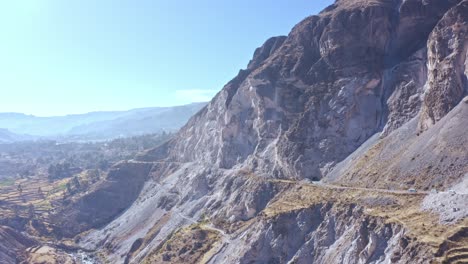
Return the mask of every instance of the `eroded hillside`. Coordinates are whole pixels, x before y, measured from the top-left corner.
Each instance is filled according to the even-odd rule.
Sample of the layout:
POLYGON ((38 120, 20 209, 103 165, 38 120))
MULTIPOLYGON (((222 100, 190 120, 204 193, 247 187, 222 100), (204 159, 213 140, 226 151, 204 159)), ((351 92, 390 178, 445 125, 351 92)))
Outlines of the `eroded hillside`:
MULTIPOLYGON (((420 208, 426 197, 438 191, 445 192, 468 177, 467 98, 467 55, 468 1, 410 0, 340 0, 319 14, 307 18, 294 27, 289 36, 272 38, 256 51, 252 60, 212 101, 189 121, 173 139, 124 163, 116 165, 102 186, 73 200, 66 210, 67 218, 60 222, 77 245, 105 263, 332 263, 462 263, 468 259, 467 220, 467 204, 455 207, 450 203, 439 205, 462 211, 451 223, 441 222, 437 211, 420 208), (88 219, 80 216, 107 209, 116 219, 105 225, 87 226, 88 219), (97 196, 100 202, 89 202, 97 196)), ((463 199, 468 195, 464 189, 452 192, 463 199)))

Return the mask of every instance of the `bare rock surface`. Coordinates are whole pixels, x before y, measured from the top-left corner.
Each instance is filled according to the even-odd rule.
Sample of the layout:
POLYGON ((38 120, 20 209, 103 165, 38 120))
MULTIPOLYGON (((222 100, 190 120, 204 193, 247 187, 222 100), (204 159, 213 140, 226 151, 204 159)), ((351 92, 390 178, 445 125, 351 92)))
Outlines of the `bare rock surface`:
POLYGON ((440 221, 445 224, 451 224, 461 220, 468 217, 468 174, 466 174, 462 182, 456 185, 452 189, 445 191, 441 192, 437 192, 429 194, 424 200, 421 206, 422 206, 423 210, 427 210, 436 213, 440 215, 440 221))
POLYGON ((28 248, 37 244, 36 241, 19 233, 11 228, 3 226, 0 226, 0 263, 15 263, 21 259, 19 257, 23 251, 28 248))
POLYGON ((422 263, 430 261, 430 254, 424 250, 413 251, 417 243, 410 242, 403 229, 397 225, 386 224, 380 219, 368 218, 362 214, 362 208, 352 206, 343 208, 336 207, 324 204, 312 208, 284 214, 272 219, 266 219, 257 223, 227 246, 222 252, 212 259, 210 263, 337 263, 407 263, 416 258, 422 263))
POLYGON ((440 20, 430 36, 428 42, 428 65, 429 69, 428 82, 425 88, 425 93, 424 104, 420 124, 420 128, 424 130, 438 121, 457 105, 468 91, 468 29, 468 1, 464 1, 454 7, 440 20))
POLYGON ((419 190, 428 190, 432 189, 447 190, 452 186, 460 182, 468 171, 468 137, 467 133, 468 123, 468 104, 461 103, 430 129, 419 135, 413 132, 417 129, 418 117, 414 119, 382 140, 375 139, 363 145, 358 150, 337 166, 323 181, 330 182, 338 182, 353 186, 376 187, 394 189, 405 189, 413 187, 419 190))

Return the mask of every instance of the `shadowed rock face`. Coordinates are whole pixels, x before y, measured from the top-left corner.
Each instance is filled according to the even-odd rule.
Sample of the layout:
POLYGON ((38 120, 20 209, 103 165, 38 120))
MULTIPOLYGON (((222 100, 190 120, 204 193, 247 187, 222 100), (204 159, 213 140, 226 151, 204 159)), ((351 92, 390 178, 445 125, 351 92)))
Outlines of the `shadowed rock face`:
POLYGON ((284 42, 284 41, 288 38, 284 36, 281 36, 277 37, 273 37, 269 39, 265 42, 263 46, 256 49, 252 59, 249 63, 247 68, 250 69, 254 69, 261 65, 264 61, 270 57, 277 49, 281 47, 284 42))
POLYGON ((30 238, 26 237, 23 235, 8 227, 0 226, 0 263, 17 263, 19 259, 20 252, 27 248, 37 244, 37 242, 30 238))
POLYGON ((58 212, 51 219, 58 227, 56 230, 60 236, 72 237, 84 231, 94 228, 98 228, 106 224, 123 212, 136 200, 151 169, 151 164, 135 164, 121 163, 114 166, 114 167, 104 181, 81 197, 76 198, 58 212))

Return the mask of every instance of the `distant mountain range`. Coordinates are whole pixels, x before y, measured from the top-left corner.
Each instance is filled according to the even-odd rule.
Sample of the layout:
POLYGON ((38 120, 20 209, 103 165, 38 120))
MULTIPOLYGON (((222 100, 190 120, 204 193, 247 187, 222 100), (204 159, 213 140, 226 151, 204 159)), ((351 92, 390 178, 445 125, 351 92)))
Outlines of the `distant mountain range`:
POLYGON ((40 117, 18 113, 0 113, 0 142, 8 142, 33 139, 36 138, 49 138, 69 140, 101 140, 152 133, 158 133, 164 131, 169 132, 177 130, 186 123, 188 119, 202 108, 207 103, 195 103, 187 105, 170 107, 160 107, 142 108, 125 111, 95 112, 83 114, 62 116, 46 117, 40 117))
POLYGON ((36 137, 26 135, 22 135, 13 133, 7 129, 4 129, 0 128, 0 143, 9 143, 18 141, 29 140, 33 139, 36 137))

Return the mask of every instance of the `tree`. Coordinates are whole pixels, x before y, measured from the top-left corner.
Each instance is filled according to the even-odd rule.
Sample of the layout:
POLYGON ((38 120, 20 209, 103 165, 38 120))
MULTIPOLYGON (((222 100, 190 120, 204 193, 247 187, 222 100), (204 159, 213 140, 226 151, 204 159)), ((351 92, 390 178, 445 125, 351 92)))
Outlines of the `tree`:
POLYGON ((64 162, 62 165, 62 172, 65 173, 69 171, 71 167, 71 164, 67 162, 64 162))
POLYGON ((106 160, 105 159, 101 159, 98 163, 98 165, 99 169, 104 170, 106 170, 109 166, 109 162, 106 160))
POLYGON ((68 194, 71 194, 69 195, 73 194, 73 193, 70 182, 68 182, 66 183, 66 187, 68 194))
POLYGON ((23 169, 20 173, 20 177, 23 179, 32 174, 30 170, 28 169, 23 169))
POLYGON ((15 217, 19 217, 20 211, 20 209, 18 205, 14 205, 13 209, 15 217))
POLYGON ((57 179, 60 179, 71 176, 71 167, 70 163, 66 162, 62 163, 59 163, 55 165, 51 164, 48 168, 48 177, 50 181, 57 179))
POLYGON ((38 193, 41 198, 44 198, 44 194, 41 187, 38 187, 38 193))
POLYGON ((28 215, 29 219, 34 219, 35 215, 35 209, 34 205, 30 203, 28 206, 28 215))
POLYGON ((75 176, 74 178, 73 176, 72 182, 75 188, 75 190, 80 190, 81 188, 81 184, 77 176, 75 176))
POLYGON ((90 180, 91 183, 97 182, 100 178, 100 171, 97 169, 91 169, 93 170, 88 170, 87 175, 90 180))
POLYGON ((53 180, 55 178, 56 172, 56 166, 54 164, 50 164, 52 165, 49 165, 48 170, 48 176, 49 180, 53 180))
POLYGON ((87 190, 89 186, 89 182, 86 180, 82 180, 81 182, 81 186, 82 190, 87 190))

